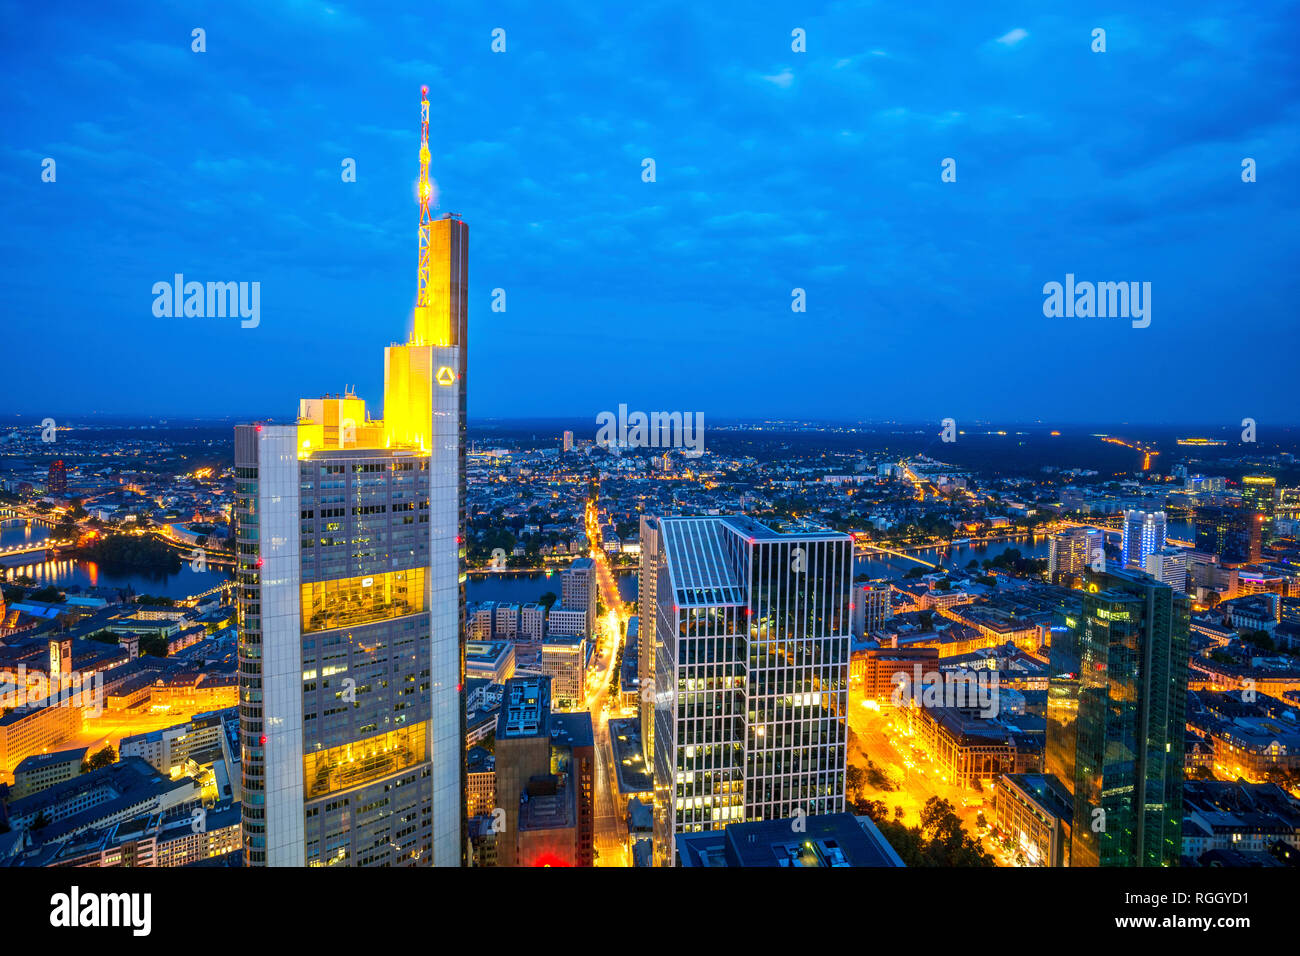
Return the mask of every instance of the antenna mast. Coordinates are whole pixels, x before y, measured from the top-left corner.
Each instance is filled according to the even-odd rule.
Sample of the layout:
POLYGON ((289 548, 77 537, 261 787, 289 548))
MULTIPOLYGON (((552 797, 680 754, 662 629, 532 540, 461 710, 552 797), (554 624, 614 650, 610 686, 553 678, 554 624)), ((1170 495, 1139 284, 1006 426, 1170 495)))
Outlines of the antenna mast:
POLYGON ((418 272, 417 281, 417 307, 426 307, 433 304, 429 301, 430 291, 430 276, 429 247, 431 218, 430 213, 430 204, 432 196, 432 187, 429 173, 430 153, 428 141, 429 133, 429 103, 427 98, 428 88, 427 85, 421 87, 421 109, 420 172, 418 189, 420 212, 418 272))

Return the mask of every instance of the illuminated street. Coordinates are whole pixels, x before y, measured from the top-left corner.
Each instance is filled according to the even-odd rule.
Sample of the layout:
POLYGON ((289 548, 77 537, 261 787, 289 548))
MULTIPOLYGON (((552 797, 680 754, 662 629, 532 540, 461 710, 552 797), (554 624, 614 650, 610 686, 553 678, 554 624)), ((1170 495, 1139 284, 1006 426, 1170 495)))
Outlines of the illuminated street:
POLYGON ((602 544, 597 509, 593 499, 586 504, 585 523, 590 548, 589 553, 595 565, 600 598, 607 611, 597 621, 596 645, 587 679, 587 705, 591 714, 595 738, 596 765, 595 828, 594 840, 598 866, 627 866, 625 833, 622 818, 616 807, 617 785, 608 722, 611 708, 617 709, 617 663, 629 615, 620 595, 602 544), (614 687, 614 699, 610 700, 610 686, 614 687))
POLYGON ((986 850, 993 855, 1000 865, 1012 865, 1000 848, 995 846, 993 840, 980 834, 977 819, 981 811, 992 824, 992 793, 987 787, 983 793, 962 789, 947 782, 922 748, 919 741, 910 736, 905 722, 894 720, 890 708, 881 711, 864 705, 861 693, 855 690, 850 693, 849 723, 860 751, 850 748, 849 759, 851 764, 867 769, 867 758, 895 789, 885 790, 867 783, 862 789, 863 798, 884 802, 892 814, 898 806, 905 812, 900 821, 909 826, 918 826, 922 808, 932 796, 948 800, 969 834, 979 835, 986 850))

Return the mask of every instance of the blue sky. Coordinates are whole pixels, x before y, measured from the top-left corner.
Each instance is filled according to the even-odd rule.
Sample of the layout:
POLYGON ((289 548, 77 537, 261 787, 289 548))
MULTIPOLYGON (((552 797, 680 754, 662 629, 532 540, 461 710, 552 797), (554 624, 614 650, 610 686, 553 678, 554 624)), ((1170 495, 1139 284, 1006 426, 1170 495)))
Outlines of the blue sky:
POLYGON ((1131 12, 1088 4, 997 3, 661 4, 523 3, 403 4, 261 2, 151 3, 132 13, 93 4, 0 4, 0 71, 8 102, 0 120, 4 345, 0 410, 34 414, 293 415, 298 397, 355 387, 377 407, 382 399, 382 346, 406 337, 415 293, 419 85, 430 85, 432 166, 441 209, 470 223, 470 413, 472 418, 679 409, 720 417, 1181 422, 1296 421, 1299 114, 1295 3, 1140 3, 1131 12), (1081 280, 1151 282, 1152 325, 1135 330, 1126 319, 1044 317, 1042 286, 1069 273, 1081 280), (261 282, 261 321, 154 317, 151 287, 179 272, 194 280, 261 282), (1258 182, 1241 182, 1242 158, 1257 160, 1258 182), (939 181, 943 158, 956 159, 957 182, 939 181), (807 312, 791 312, 791 289, 806 289, 807 312), (806 30, 807 53, 791 51, 792 29, 806 30), (1106 29, 1106 53, 1091 52, 1093 28, 1106 29), (490 311, 493 288, 506 289, 506 312, 490 311), (206 53, 191 52, 193 28, 206 30, 206 53), (57 181, 41 182, 43 158, 56 160, 57 181), (343 159, 356 159, 357 182, 341 181, 343 159), (491 52, 493 29, 506 30, 506 53, 491 52), (642 182, 643 158, 655 159, 657 182, 642 182))

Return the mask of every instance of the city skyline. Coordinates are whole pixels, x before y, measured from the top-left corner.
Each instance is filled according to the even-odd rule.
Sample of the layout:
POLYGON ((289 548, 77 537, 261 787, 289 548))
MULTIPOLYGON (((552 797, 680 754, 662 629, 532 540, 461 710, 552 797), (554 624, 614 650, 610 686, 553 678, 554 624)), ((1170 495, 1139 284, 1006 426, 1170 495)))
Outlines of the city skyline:
MULTIPOLYGON (((171 13, 108 15, 86 10, 74 36, 53 13, 27 21, 23 44, 7 43, 6 79, 42 66, 42 87, 19 83, 3 166, 19 241, 6 245, 13 331, 22 338, 62 329, 59 415, 80 405, 109 414, 270 415, 323 384, 377 400, 382 380, 331 345, 412 311, 408 242, 412 91, 428 81, 433 103, 433 177, 477 227, 470 307, 481 344, 474 419, 548 412, 584 417, 612 407, 689 408, 712 418, 1111 421, 1287 421, 1285 350, 1257 347, 1287 335, 1297 240, 1278 211, 1295 207, 1296 185, 1279 172, 1295 158, 1295 72, 1284 58, 1288 9, 1277 3, 1227 26, 1228 5, 1209 4, 1191 21, 1173 4, 1107 20, 1107 52, 1092 52, 1092 20, 1015 5, 934 15, 843 6, 782 22, 771 13, 741 17, 665 6, 595 20, 585 11, 448 13, 435 24, 404 13, 391 30, 344 6, 214 10, 190 24, 171 13), (1151 322, 1045 317, 1043 287, 1067 279, 1152 283, 1151 322), (179 274, 199 282, 260 282, 260 322, 155 316, 151 288, 179 274), (131 342, 146 343, 161 363, 201 363, 206 387, 178 387, 169 375, 128 376, 102 364, 131 342), (78 264, 97 309, 49 295, 78 240, 72 229, 110 239, 78 264), (654 379, 564 376, 560 357, 600 369, 639 359, 663 369, 654 379), (716 375, 699 377, 670 361, 684 344, 730 355, 716 375), (817 371, 787 388, 744 370, 772 367, 776 340, 782 361, 817 371), (1181 394, 1195 380, 1218 381, 1224 368, 1243 370, 1228 387, 1204 389, 1191 409, 1181 394), (1058 388, 1062 361, 1090 369, 1083 392, 1058 388), (1126 356, 1144 363, 1147 389, 1135 394, 1125 383, 1126 356), (287 66, 275 51, 310 44, 314 61, 287 66), (548 94, 520 105, 516 92, 541 74, 548 94), (867 375, 847 404, 830 383, 867 375), (1241 182, 1242 157, 1258 162, 1258 182, 1241 182), (806 290, 806 313, 791 313, 792 289, 806 290), (306 360, 286 371, 276 362, 287 349, 306 360), (57 161, 56 181, 41 182, 43 159, 57 161), (940 180, 946 158, 956 159, 956 182, 940 180), (806 53, 792 50, 792 30, 806 31, 806 53), (645 158, 655 159, 655 182, 641 181, 645 158), (505 52, 493 53, 494 29, 504 30, 505 52)), ((10 368, 8 407, 41 417, 52 400, 35 362, 10 368)))
MULTIPOLYGON (((1105 14, 1009 1, 973 10, 884 9, 856 0, 800 10, 500 6, 429 11, 306 0, 234 1, 211 9, 40 11, 0 42, 16 106, 0 175, 15 200, 3 246, 15 348, 0 409, 0 870, 107 869, 114 888, 140 867, 201 871, 144 893, 38 891, 52 927, 160 927, 205 898, 201 880, 250 887, 277 868, 464 868, 901 868, 947 874, 943 888, 901 894, 914 908, 940 897, 995 908, 1010 896, 996 869, 1092 870, 1085 894, 1108 928, 1157 925, 1127 914, 1161 906, 1162 927, 1251 927, 1255 874, 1276 894, 1300 859, 1300 427, 1293 395, 1295 260, 1300 72, 1291 69, 1295 8, 1270 0, 1246 19, 1224 0, 1105 14), (1252 883, 1205 881, 1227 867, 1252 883)), ((383 938, 424 925, 398 916, 383 938)))

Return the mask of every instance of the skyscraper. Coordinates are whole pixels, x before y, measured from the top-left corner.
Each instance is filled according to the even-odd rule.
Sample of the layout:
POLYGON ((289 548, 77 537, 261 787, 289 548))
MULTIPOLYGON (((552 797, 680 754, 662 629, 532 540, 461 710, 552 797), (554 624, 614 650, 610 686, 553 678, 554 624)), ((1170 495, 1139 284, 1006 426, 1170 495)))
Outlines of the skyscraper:
POLYGON ((586 618, 586 636, 594 641, 596 635, 597 585, 595 562, 591 557, 581 557, 574 560, 562 576, 562 607, 572 610, 584 611, 586 618))
POLYGON ((640 519, 639 538, 640 548, 638 583, 638 676, 639 680, 641 733, 644 758, 647 766, 653 768, 654 742, 654 686, 655 674, 656 574, 659 546, 658 519, 643 515, 640 519))
POLYGON ((66 494, 67 490, 66 468, 64 460, 60 459, 51 462, 48 469, 47 482, 47 493, 54 495, 61 495, 66 494))
POLYGON ((1242 499, 1245 507, 1263 516, 1261 526, 1263 534, 1268 535, 1271 531, 1276 509, 1276 500, 1277 486, 1275 477, 1267 475, 1247 475, 1242 478, 1242 499))
POLYGON ((853 585, 851 599, 852 621, 851 629, 854 637, 862 640, 868 635, 883 628, 887 619, 891 614, 891 596, 892 590, 888 581, 871 581, 853 585))
POLYGON ((1197 551, 1217 555, 1225 565, 1237 565, 1259 561, 1262 553, 1262 531, 1264 515, 1242 504, 1230 506, 1205 506, 1196 508, 1194 521, 1197 551))
POLYGON ((1166 539, 1166 515, 1163 511, 1151 512, 1132 510, 1124 513, 1121 561, 1122 567, 1144 567, 1146 556, 1164 547, 1166 539))
POLYGON ((239 425, 235 432, 237 569, 245 860, 251 866, 406 865, 460 866, 463 853, 464 467, 467 226, 456 218, 430 219, 427 87, 422 102, 418 289, 413 331, 407 344, 385 348, 384 418, 371 419, 363 400, 350 393, 301 401, 296 425, 239 425))
POLYGON ((676 834, 719 828, 733 822, 838 812, 844 810, 850 639, 849 596, 853 565, 852 539, 848 534, 800 526, 777 530, 746 517, 658 518, 658 557, 655 575, 654 854, 658 866, 677 863, 676 834))
POLYGON ((1140 572, 1123 571, 1089 575, 1080 617, 1065 616, 1065 627, 1053 629, 1047 727, 1047 767, 1071 792, 1073 804, 1071 866, 1175 866, 1180 854, 1190 603, 1186 596, 1140 572))
POLYGON ((1188 594, 1188 565, 1187 552, 1181 549, 1167 546, 1146 556, 1144 570, 1158 581, 1170 585, 1178 593, 1188 594))
POLYGON ((1048 566, 1049 574, 1054 581, 1057 574, 1079 574, 1093 567, 1098 558, 1104 559, 1104 532, 1096 528, 1080 527, 1067 529, 1056 534, 1049 540, 1049 559, 1048 566))

